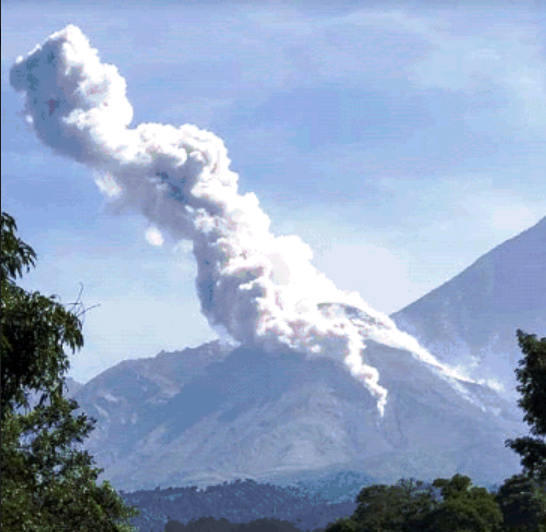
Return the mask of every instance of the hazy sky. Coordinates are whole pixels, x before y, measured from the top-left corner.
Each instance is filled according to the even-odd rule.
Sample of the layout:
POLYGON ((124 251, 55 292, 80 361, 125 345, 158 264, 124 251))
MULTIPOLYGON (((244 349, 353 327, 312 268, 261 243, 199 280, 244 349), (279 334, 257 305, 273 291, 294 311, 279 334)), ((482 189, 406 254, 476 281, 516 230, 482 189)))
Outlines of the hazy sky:
POLYGON ((315 265, 342 289, 355 290, 375 308, 390 315, 454 276, 492 248, 536 223, 546 212, 545 155, 546 129, 546 11, 540 2, 459 2, 456 8, 429 8, 426 2, 306 2, 262 3, 210 2, 39 3, 3 1, 2 6, 2 209, 14 215, 22 237, 38 254, 37 270, 25 277, 23 287, 59 295, 63 304, 75 301, 82 282, 84 305, 101 305, 89 311, 84 322, 85 348, 71 360, 71 376, 83 382, 122 360, 195 345, 217 337, 200 313, 195 288, 196 267, 188 245, 167 238, 160 248, 145 237, 148 224, 142 216, 114 216, 104 212, 105 201, 87 168, 50 152, 27 127, 22 116, 23 100, 9 85, 9 70, 15 60, 70 23, 80 27, 104 62, 114 64, 127 82, 127 96, 134 109, 133 127, 142 122, 194 124, 223 138, 242 192, 254 192, 271 220, 274 234, 297 234, 313 248, 315 265))

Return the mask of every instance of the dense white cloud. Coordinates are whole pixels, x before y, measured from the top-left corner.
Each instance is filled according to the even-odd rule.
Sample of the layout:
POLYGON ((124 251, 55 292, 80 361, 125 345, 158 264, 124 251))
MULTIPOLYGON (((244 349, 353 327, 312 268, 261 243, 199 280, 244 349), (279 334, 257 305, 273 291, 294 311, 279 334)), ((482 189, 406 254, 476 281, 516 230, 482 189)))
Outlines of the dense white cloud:
POLYGON ((79 28, 70 25, 33 50, 26 58, 20 57, 12 68, 10 78, 13 88, 26 94, 26 111, 40 140, 58 153, 86 165, 98 174, 97 183, 102 192, 111 197, 110 209, 117 212, 134 212, 144 215, 152 225, 146 236, 155 245, 162 240, 161 233, 169 234, 176 240, 191 240, 198 269, 197 286, 202 311, 212 326, 218 326, 239 342, 260 345, 267 349, 291 348, 308 356, 341 357, 355 377, 360 379, 377 398, 379 411, 383 413, 388 391, 380 385, 378 371, 362 362, 363 339, 369 338, 390 346, 406 349, 427 363, 439 365, 412 337, 399 331, 388 317, 370 307, 357 293, 341 291, 312 265, 312 250, 296 236, 274 236, 270 231, 270 221, 253 193, 238 194, 238 175, 230 170, 226 149, 221 139, 192 125, 175 126, 147 123, 129 129, 134 110, 126 97, 126 84, 116 67, 102 63, 79 28), (364 326, 356 326, 345 314, 326 312, 318 306, 326 301, 357 307, 369 319, 364 326))

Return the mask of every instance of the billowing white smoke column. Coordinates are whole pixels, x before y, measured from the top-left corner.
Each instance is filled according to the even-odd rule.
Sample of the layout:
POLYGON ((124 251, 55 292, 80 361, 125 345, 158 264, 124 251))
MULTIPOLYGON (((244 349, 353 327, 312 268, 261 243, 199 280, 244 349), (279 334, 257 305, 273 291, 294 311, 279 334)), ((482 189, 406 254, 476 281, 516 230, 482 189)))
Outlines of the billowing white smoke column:
POLYGON ((102 63, 79 28, 69 25, 32 51, 27 58, 19 57, 11 70, 10 79, 13 89, 25 92, 27 117, 41 141, 58 153, 84 164, 96 171, 98 186, 108 195, 115 196, 119 208, 143 214, 152 223, 146 238, 158 246, 164 241, 160 231, 168 233, 176 240, 191 239, 198 268, 197 286, 203 312, 212 326, 221 326, 236 340, 242 343, 258 344, 267 350, 289 347, 308 356, 342 357, 352 373, 376 396, 379 413, 383 415, 388 390, 379 385, 378 371, 362 362, 363 339, 367 337, 392 347, 407 349, 430 364, 440 365, 413 337, 399 331, 388 317, 370 308, 357 293, 344 293, 312 266, 312 250, 296 236, 275 237, 270 231, 270 220, 262 210, 255 194, 238 194, 238 176, 230 170, 226 149, 221 139, 192 125, 177 127, 159 124, 141 124, 135 129, 128 128, 134 112, 126 96, 126 83, 115 66, 102 63), (369 319, 359 328, 343 313, 317 307, 326 301, 358 307, 369 319))

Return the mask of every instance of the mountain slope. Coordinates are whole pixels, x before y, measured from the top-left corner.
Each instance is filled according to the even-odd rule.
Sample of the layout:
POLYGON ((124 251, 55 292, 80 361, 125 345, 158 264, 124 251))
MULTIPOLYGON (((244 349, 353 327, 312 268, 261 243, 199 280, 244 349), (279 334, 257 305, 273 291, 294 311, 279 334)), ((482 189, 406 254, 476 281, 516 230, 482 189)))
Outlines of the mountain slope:
MULTIPOLYGON (((356 471, 390 483, 404 476, 430 480, 459 472, 469 475, 476 484, 499 483, 520 470, 519 456, 504 447, 504 440, 528 433, 521 411, 516 407, 514 370, 522 355, 514 337, 516 328, 542 335, 546 330, 546 217, 535 226, 489 252, 455 278, 391 317, 401 329, 413 335, 441 361, 455 366, 477 360, 472 377, 502 380, 508 390, 501 395, 490 387, 446 376, 440 369, 416 359, 407 351, 395 349, 367 340, 363 358, 379 371, 379 384, 388 389, 385 417, 379 419, 374 398, 341 361, 322 358, 307 360, 295 352, 266 353, 254 346, 228 347, 216 342, 174 353, 162 353, 153 358, 124 361, 93 379, 74 394, 82 408, 99 422, 86 445, 117 488, 128 490, 162 486, 210 485, 241 478, 284 483, 346 469, 356 471)), ((335 307, 358 325, 367 318, 351 307, 323 303, 323 307, 335 307)))
POLYGON ((546 216, 534 226, 490 251, 457 276, 405 308, 390 316, 400 329, 414 336, 442 362, 467 367, 469 376, 478 379, 496 379, 504 386, 503 397, 514 402, 518 396, 516 389, 517 383, 514 372, 522 355, 515 336, 518 328, 541 337, 546 335, 546 216))
MULTIPOLYGON (((318 475, 334 469, 352 469, 392 483, 402 476, 413 476, 425 480, 461 472, 486 483, 497 482, 518 471, 519 462, 515 455, 503 446, 504 439, 515 435, 522 427, 510 417, 510 406, 497 397, 498 415, 472 402, 451 384, 437 375, 431 367, 415 359, 407 352, 370 342, 365 352, 371 363, 379 369, 381 381, 390 391, 384 419, 378 417, 375 400, 364 386, 352 376, 342 362, 326 359, 307 360, 292 352, 269 354, 251 346, 244 346, 227 353, 215 343, 174 355, 163 354, 151 359, 125 362, 96 377, 75 395, 82 409, 99 421, 86 446, 105 470, 105 475, 119 489, 129 490, 161 486, 210 485, 240 478, 253 478, 260 481, 296 480, 310 473, 318 475), (183 375, 176 391, 164 376, 165 360, 169 361, 169 373, 183 375), (216 360, 202 367, 206 358, 216 360)), ((482 386, 473 385, 488 394, 496 394, 482 386)))

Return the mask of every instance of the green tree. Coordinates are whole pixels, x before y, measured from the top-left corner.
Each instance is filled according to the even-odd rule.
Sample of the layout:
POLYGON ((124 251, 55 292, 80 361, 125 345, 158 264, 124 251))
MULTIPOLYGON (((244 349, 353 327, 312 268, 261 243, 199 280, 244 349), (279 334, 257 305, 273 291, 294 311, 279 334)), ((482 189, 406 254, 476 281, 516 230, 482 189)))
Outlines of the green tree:
POLYGON ((518 329, 517 333, 518 343, 525 356, 519 362, 520 369, 516 369, 516 375, 521 384, 516 388, 522 395, 517 405, 525 411, 524 421, 531 426, 530 433, 536 437, 528 436, 505 441, 505 446, 509 447, 522 457, 521 463, 525 474, 534 479, 546 485, 546 443, 545 439, 546 433, 546 337, 538 341, 535 335, 527 334, 518 329))
POLYGON ((503 513, 505 529, 510 530, 546 532, 546 443, 544 439, 546 435, 546 337, 539 340, 534 336, 517 330, 518 343, 524 355, 515 374, 520 383, 517 389, 523 397, 517 403, 525 412, 524 421, 531 426, 530 433, 536 437, 528 436, 505 441, 505 445, 522 456, 523 473, 507 478, 496 494, 496 499, 503 513))
POLYGON ((505 529, 511 531, 539 532, 546 531, 546 527, 544 526, 546 515, 546 495, 537 482, 530 479, 524 474, 515 475, 505 481, 498 491, 495 496, 496 500, 500 507, 503 514, 503 520, 505 529))
POLYGON ((2 420, 8 410, 12 411, 19 406, 28 407, 28 391, 41 392, 43 400, 60 391, 60 386, 64 381, 64 374, 69 366, 68 356, 64 352, 65 345, 71 348, 73 352, 83 346, 83 336, 81 330, 81 324, 77 316, 67 310, 55 300, 55 295, 48 298, 38 292, 28 293, 16 284, 16 278, 22 276, 24 268, 28 272, 35 263, 36 255, 33 249, 16 236, 16 224, 12 217, 3 212, 1 216, 1 403, 1 414, 2 420))
POLYGON ((456 474, 450 479, 437 479, 431 484, 435 487, 440 488, 443 502, 426 517, 426 529, 436 532, 452 532, 456 531, 481 532, 502 532, 503 515, 493 495, 484 488, 472 487, 471 479, 467 476, 456 474))
POLYGON ((503 515, 493 495, 484 488, 472 487, 470 477, 457 474, 450 479, 436 479, 431 485, 412 479, 401 479, 395 486, 377 485, 369 486, 362 489, 355 500, 359 506, 351 518, 331 523, 325 532, 498 532, 502 532, 503 515))
POLYGON ((47 298, 37 292, 28 293, 16 284, 16 279, 35 265, 36 253, 15 234, 17 229, 14 219, 2 211, 1 218, 1 474, 1 524, 3 532, 127 532, 134 529, 128 523, 129 518, 138 515, 138 511, 127 506, 107 481, 98 486, 96 481, 102 470, 94 466, 92 456, 78 448, 96 423, 84 414, 74 415, 78 403, 63 397, 63 390, 69 363, 64 347, 69 346, 73 352, 83 346, 80 317, 62 307, 53 297, 47 298), (40 402, 33 410, 29 408, 29 395, 31 391, 40 395, 40 402))
POLYGON ((420 481, 416 481, 412 478, 399 480, 394 486, 378 485, 369 486, 362 489, 356 498, 358 506, 353 517, 348 522, 339 524, 337 529, 330 531, 349 529, 353 520, 356 525, 356 530, 368 532, 378 532, 395 531, 406 532, 422 530, 424 519, 438 504, 433 488, 420 481))
POLYGON ((324 532, 356 532, 361 530, 352 518, 339 518, 334 521, 327 526, 324 532))

